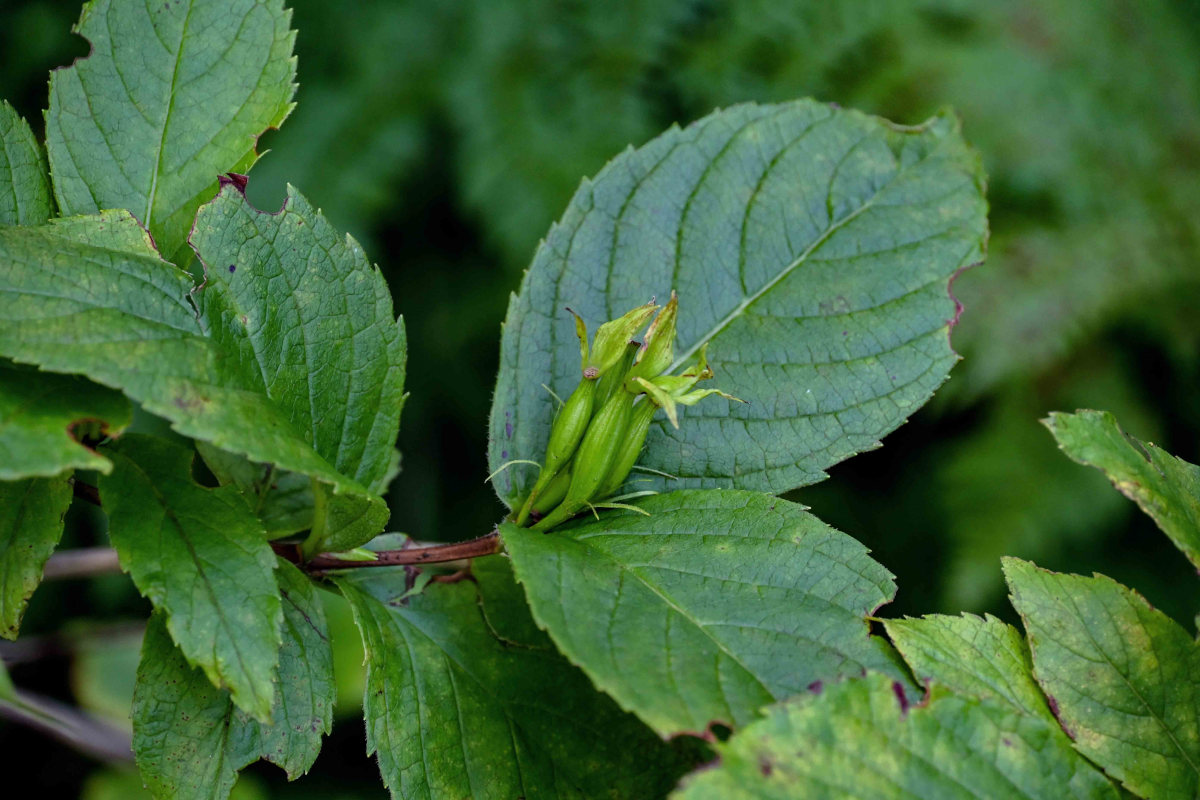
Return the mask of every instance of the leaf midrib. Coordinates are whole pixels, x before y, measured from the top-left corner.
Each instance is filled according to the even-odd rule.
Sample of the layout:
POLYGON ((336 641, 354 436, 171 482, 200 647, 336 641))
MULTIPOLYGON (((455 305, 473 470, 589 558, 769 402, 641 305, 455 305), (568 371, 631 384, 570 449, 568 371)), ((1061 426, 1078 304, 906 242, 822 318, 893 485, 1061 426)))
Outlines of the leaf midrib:
POLYGON ((147 194, 147 205, 144 219, 147 230, 151 229, 154 204, 157 190, 158 178, 162 168, 162 161, 168 125, 173 111, 177 92, 176 87, 183 49, 189 26, 194 3, 189 0, 188 7, 180 30, 179 45, 175 53, 175 60, 168 89, 167 107, 162 119, 159 144, 157 148, 151 186, 147 194))
MULTIPOLYGON (((217 596, 190 538, 186 533, 181 521, 148 473, 137 462, 125 456, 124 460, 140 473, 153 493, 185 545, 190 557, 197 568, 197 576, 200 578, 214 610, 221 623, 221 627, 232 646, 243 675, 249 679, 254 695, 258 697, 257 687, 253 687, 254 680, 243 656, 236 630, 229 622, 221 605, 218 601, 217 596)), ((215 669, 217 657, 215 640, 213 655, 215 669)), ((168 629, 172 620, 173 614, 168 613, 168 629)))
MULTIPOLYGON (((759 678, 757 674, 748 667, 718 638, 690 614, 686 613, 675 600, 652 584, 648 580, 607 552, 599 548, 589 545, 578 539, 563 537, 565 541, 569 541, 590 552, 597 554, 614 565, 623 574, 629 574, 653 594, 661 599, 664 604, 711 640, 718 650, 732 661, 771 698, 777 697, 759 678)), ((723 700, 728 706, 728 699, 723 696, 723 700)))
POLYGON ((861 206, 829 227, 795 259, 754 293, 746 297, 732 310, 675 359, 666 372, 674 373, 694 356, 702 346, 711 341, 745 312, 747 308, 759 299, 808 259, 813 252, 827 241, 832 235, 873 206, 876 199, 890 181, 861 206))
MULTIPOLYGON (((1176 736, 1173 729, 1146 699, 1125 673, 1117 665, 1096 639, 1088 625, 1082 625, 1081 629, 1095 650, 1119 678, 1147 712, 1151 718, 1165 734, 1180 756, 1194 774, 1200 777, 1200 767, 1194 762, 1176 736)), ((1086 619, 1075 598, 1069 595, 1065 598, 1071 603, 1078 619, 1082 620, 1086 619)), ((1134 613, 1143 629, 1147 626, 1142 621, 1136 605, 1130 602, 1128 597, 1120 597, 1134 613)), ((1162 670, 1162 659, 1158 656, 1157 649, 1152 642, 1151 646, 1160 675, 1162 670)), ((1171 683, 1164 681, 1164 687, 1170 688, 1171 683)), ((1058 645, 1071 652, 1064 644, 1058 645)))
MULTIPOLYGON (((913 164, 899 165, 893 175, 870 196, 862 205, 832 224, 797 257, 755 292, 745 298, 732 310, 674 360, 667 372, 673 373, 689 361, 706 343, 710 342, 738 318, 753 304, 809 259, 811 255, 837 232, 874 206, 879 197, 887 191, 900 176, 924 163, 938 148, 933 148, 913 164)), ((681 234, 685 220, 681 220, 681 234)))

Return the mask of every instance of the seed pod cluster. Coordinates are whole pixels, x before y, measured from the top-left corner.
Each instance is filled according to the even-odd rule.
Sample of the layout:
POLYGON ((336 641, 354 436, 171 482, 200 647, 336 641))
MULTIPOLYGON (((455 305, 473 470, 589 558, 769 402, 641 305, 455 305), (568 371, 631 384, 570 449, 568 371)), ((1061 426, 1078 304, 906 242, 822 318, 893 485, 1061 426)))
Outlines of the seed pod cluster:
POLYGON ((652 302, 600 326, 590 348, 585 324, 576 314, 576 326, 581 344, 582 377, 579 384, 562 406, 552 426, 547 451, 538 478, 515 518, 516 523, 547 531, 590 507, 620 505, 609 498, 624 484, 641 451, 656 410, 663 408, 672 424, 678 428, 677 405, 693 405, 713 393, 734 400, 738 399, 714 389, 694 390, 695 383, 713 376, 701 347, 697 362, 675 376, 663 374, 673 362, 678 303, 675 293, 661 310, 652 302), (641 345, 633 340, 653 315, 653 319, 641 345))

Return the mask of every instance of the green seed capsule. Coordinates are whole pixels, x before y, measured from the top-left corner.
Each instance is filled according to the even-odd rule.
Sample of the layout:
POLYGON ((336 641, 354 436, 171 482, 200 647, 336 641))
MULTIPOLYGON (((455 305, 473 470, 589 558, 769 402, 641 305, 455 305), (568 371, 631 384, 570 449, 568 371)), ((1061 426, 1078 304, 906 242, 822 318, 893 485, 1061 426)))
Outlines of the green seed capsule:
POLYGON ((596 415, 589 426, 576 452, 570 484, 563 502, 532 528, 538 530, 546 530, 565 521, 580 511, 595 497, 628 433, 632 415, 634 395, 621 391, 614 394, 596 415))
POLYGON ((616 455, 608 473, 596 493, 596 497, 602 499, 613 495, 624 483, 642 451, 650 425, 657 408, 649 398, 644 398, 633 409, 629 432, 616 455))
POLYGON ((584 501, 593 499, 596 491, 607 474, 622 442, 626 439, 632 415, 634 395, 621 391, 611 397, 593 419, 578 448, 571 482, 567 495, 568 500, 574 498, 584 501))
POLYGON ((543 465, 533 488, 515 519, 518 525, 523 524, 541 493, 561 469, 569 462, 585 433, 592 415, 598 381, 584 378, 573 392, 560 410, 553 424, 543 465))
POLYGON ((628 343, 650 319, 658 307, 652 301, 645 305, 637 307, 619 318, 605 323, 598 328, 589 353, 584 360, 584 368, 594 368, 601 375, 609 371, 621 361, 628 343))
POLYGON ((631 341, 626 344, 626 349, 621 361, 602 375, 599 380, 596 393, 594 408, 602 408, 615 391, 621 387, 628 372, 641 346, 635 341, 631 341))
POLYGON ((584 435, 592 416, 597 387, 597 381, 584 378, 579 384, 564 404, 553 423, 542 471, 554 475, 571 458, 584 435))
POLYGON ((531 511, 536 513, 540 516, 545 516, 565 498, 570 481, 571 475, 570 464, 565 468, 560 470, 546 486, 533 503, 531 511))
POLYGON ((658 376, 670 366, 674 357, 674 341, 676 334, 676 325, 678 309, 678 297, 673 291, 670 300, 659 312, 647 332, 644 346, 634 366, 629 370, 628 378, 653 378, 658 376))

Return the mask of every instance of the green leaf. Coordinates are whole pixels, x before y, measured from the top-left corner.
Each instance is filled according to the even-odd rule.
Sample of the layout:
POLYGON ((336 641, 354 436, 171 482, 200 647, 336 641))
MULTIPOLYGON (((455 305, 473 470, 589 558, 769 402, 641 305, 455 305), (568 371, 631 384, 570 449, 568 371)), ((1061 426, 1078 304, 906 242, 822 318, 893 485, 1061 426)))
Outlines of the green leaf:
POLYGON ((282 630, 283 642, 280 652, 279 678, 272 713, 272 724, 268 726, 252 723, 240 712, 234 712, 237 717, 258 731, 256 748, 258 755, 280 766, 294 780, 310 768, 320 751, 322 737, 331 731, 335 690, 332 651, 322 601, 314 584, 290 563, 280 560, 278 574, 284 613, 282 630))
POLYGON ((503 641, 519 645, 544 649, 554 648, 553 643, 546 633, 538 627, 528 608, 525 592, 515 580, 511 560, 496 560, 473 562, 472 574, 486 602, 481 607, 487 626, 494 635, 503 641), (485 569, 475 568, 481 564, 485 569))
POLYGON ((140 592, 168 615, 166 626, 190 663, 201 667, 215 686, 228 686, 236 704, 260 721, 269 719, 279 656, 281 612, 280 597, 274 572, 276 561, 259 523, 240 494, 230 486, 209 491, 195 483, 191 475, 192 452, 161 438, 129 434, 107 450, 116 467, 110 476, 100 478, 99 487, 109 519, 109 532, 123 569, 130 573, 140 592))
POLYGON ((242 385, 253 386, 274 400, 336 470, 378 494, 396 473, 398 460, 395 443, 404 395, 406 341, 403 326, 392 314, 392 300, 385 281, 351 236, 341 236, 291 187, 284 208, 274 215, 255 210, 233 186, 199 212, 191 241, 205 267, 206 285, 198 296, 214 347, 230 356, 219 365, 220 375, 242 385))
POLYGON ((1136 502, 1143 511, 1149 515, 1196 567, 1200 568, 1200 468, 1164 452, 1151 443, 1141 441, 1124 433, 1113 415, 1107 412, 1085 410, 1073 414, 1053 413, 1044 422, 1058 442, 1061 449, 1074 461, 1101 469, 1120 492, 1136 502))
POLYGON ((109 460, 79 441, 87 433, 117 435, 131 423, 132 411, 130 404, 121 394, 80 377, 41 372, 0 360, 0 480, 13 480, 28 477, 50 477, 71 469, 91 469, 106 473, 113 469, 109 460))
MULTIPOLYGON (((578 379, 578 356, 566 304, 594 324, 675 289, 681 300, 676 365, 686 363, 704 343, 721 388, 749 403, 709 400, 684 414, 677 431, 660 418, 651 429, 641 463, 678 479, 650 478, 649 488, 737 487, 778 493, 826 478, 825 468, 875 445, 928 399, 956 360, 947 337, 957 311, 946 284, 957 271, 981 258, 986 226, 982 175, 977 156, 962 142, 955 120, 945 113, 914 129, 807 100, 773 106, 742 105, 715 113, 684 129, 669 131, 638 150, 625 152, 582 186, 539 250, 508 313, 503 335, 500 373, 492 409, 489 459, 493 471, 508 460, 541 458, 555 405, 543 383, 564 397, 578 379)), ((534 469, 518 465, 496 478, 497 491, 509 504, 531 485, 534 469)))
POLYGON ((43 568, 63 533, 63 518, 71 501, 72 489, 66 477, 0 482, 0 637, 15 639, 28 600, 41 580, 43 568))
MULTIPOLYGON (((358 570, 336 580, 351 605, 366 648, 368 669, 365 708, 369 752, 377 752, 383 779, 394 797, 502 799, 517 797, 654 797, 666 791, 678 774, 672 752, 633 717, 623 713, 551 647, 512 642, 498 637, 488 622, 502 620, 500 630, 529 628, 528 612, 521 603, 496 602, 488 593, 498 585, 512 585, 510 570, 502 556, 474 560, 473 573, 489 576, 478 586, 470 580, 430 584, 423 593, 401 599, 407 588, 404 570, 358 570)), ((500 598, 512 600, 511 587, 500 598)))
POLYGON ((100 383, 123 390, 150 411, 171 420, 177 431, 250 459, 309 476, 317 482, 324 506, 319 519, 321 549, 342 550, 362 544, 383 528, 388 511, 378 494, 394 474, 399 459, 394 446, 403 398, 405 342, 402 324, 393 317, 386 284, 353 240, 340 235, 293 189, 282 212, 260 213, 231 185, 198 214, 194 242, 207 273, 206 283, 195 291, 187 274, 159 260, 144 230, 124 211, 63 220, 42 227, 0 229, 0 353, 53 371, 85 373, 100 383), (202 308, 199 318, 189 300, 190 291, 202 308))
POLYGON ((290 111, 295 88, 294 31, 289 30, 290 14, 279 0, 190 0, 158 4, 96 0, 86 5, 75 31, 91 43, 91 55, 51 74, 47 145, 56 198, 63 215, 87 214, 110 208, 128 209, 150 230, 165 256, 173 261, 184 255, 187 236, 198 206, 213 196, 219 173, 247 171, 257 158, 256 140, 265 129, 279 126, 290 111))
POLYGON ((279 682, 272 709, 273 725, 258 723, 236 708, 226 691, 215 688, 200 671, 191 668, 167 635, 160 613, 155 613, 147 630, 134 700, 134 750, 143 779, 156 798, 227 798, 240 769, 261 757, 279 765, 293 780, 308 770, 318 755, 322 736, 331 730, 334 686, 331 651, 321 603, 314 585, 293 566, 280 561, 279 576, 285 606, 279 682))
POLYGON ((1072 752, 1066 738, 1052 735, 1051 723, 1004 706, 968 699, 936 686, 924 703, 907 709, 899 700, 893 684, 884 676, 872 675, 825 687, 819 694, 802 696, 773 707, 764 719, 735 734, 725 746, 719 746, 720 764, 686 779, 675 797, 681 800, 726 800, 786 798, 882 800, 886 798, 1046 798, 1117 798, 1117 790, 1096 770, 1072 752))
POLYGON ((39 227, 0 228, 0 343, 6 355, 60 372, 88 372, 99 381, 111 385, 146 383, 155 373, 186 374, 204 369, 205 347, 201 325, 187 297, 193 285, 187 273, 161 261, 147 232, 125 211, 108 211, 96 216, 61 219, 39 227))
POLYGON ((278 470, 271 465, 253 462, 244 457, 215 447, 204 442, 196 442, 197 451, 222 485, 232 484, 252 502, 256 514, 266 530, 269 538, 278 538, 312 528, 313 521, 314 500, 311 480, 304 474, 278 470))
POLYGON ((934 614, 915 619, 885 620, 884 625, 889 636, 919 681, 936 683, 962 695, 1006 704, 1019 711, 1053 721, 1053 716, 1032 676, 1032 665, 1028 649, 1020 633, 1013 627, 990 615, 982 618, 974 615, 950 616, 934 614))
POLYGON ((892 661, 869 636, 865 617, 894 596, 892 576, 854 539, 828 527, 798 505, 753 492, 690 490, 649 497, 636 504, 651 515, 615 512, 545 534, 505 523, 500 530, 534 615, 569 659, 583 667, 594 682, 662 735, 705 731, 712 722, 738 726, 748 723, 763 706, 806 689, 813 683, 861 673, 867 667, 896 674, 892 661))
POLYGON ((1076 748, 1139 796, 1157 798, 1193 798, 1200 789, 1200 646, 1178 624, 1149 605, 1140 595, 1105 576, 1087 577, 1049 572, 1019 559, 1007 558, 1002 561, 1014 604, 1024 623, 1033 657, 1034 673, 1068 735, 1074 739, 1076 748))
POLYGON ((46 163, 41 148, 27 122, 5 101, 0 100, 0 225, 37 225, 45 222, 53 214, 46 163))

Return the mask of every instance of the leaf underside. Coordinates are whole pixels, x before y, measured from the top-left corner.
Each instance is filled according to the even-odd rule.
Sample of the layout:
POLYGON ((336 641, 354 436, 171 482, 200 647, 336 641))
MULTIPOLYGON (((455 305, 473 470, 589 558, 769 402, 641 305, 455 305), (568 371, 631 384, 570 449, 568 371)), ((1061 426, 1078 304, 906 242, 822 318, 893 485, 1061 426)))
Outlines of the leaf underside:
MULTIPOLYGON (((542 383, 564 398, 579 379, 579 360, 568 305, 593 325, 675 289, 681 298, 676 364, 685 363, 704 343, 722 388, 749 403, 710 400, 685 412, 676 431, 661 419, 651 429, 641 464, 677 477, 650 477, 642 488, 744 488, 778 493, 821 480, 830 465, 873 446, 925 402, 956 360, 947 335, 957 311, 946 284, 957 271, 981 259, 986 226, 981 166, 948 114, 911 129, 809 100, 770 106, 743 105, 717 112, 684 129, 672 129, 638 150, 627 151, 581 187, 538 251, 506 318, 501 349, 501 369, 491 415, 489 462, 493 471, 509 460, 541 458, 555 405, 542 383)), ((531 484, 536 470, 519 464, 495 479, 496 490, 510 506, 531 484)))
POLYGON ((648 515, 614 512, 545 534, 505 523, 500 530, 534 615, 567 657, 581 666, 594 682, 662 735, 704 732, 712 722, 740 726, 752 720, 763 706, 806 689, 811 684, 874 669, 899 675, 877 642, 869 636, 865 617, 894 596, 892 576, 857 541, 823 524, 798 505, 757 493, 727 490, 687 490, 635 501, 648 515))

